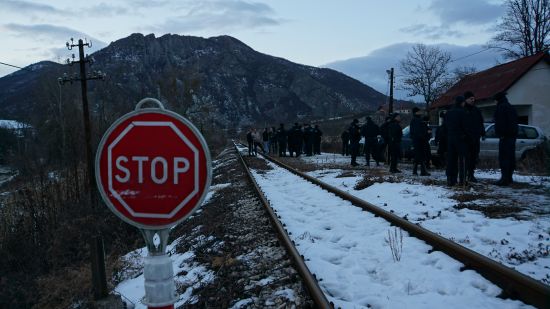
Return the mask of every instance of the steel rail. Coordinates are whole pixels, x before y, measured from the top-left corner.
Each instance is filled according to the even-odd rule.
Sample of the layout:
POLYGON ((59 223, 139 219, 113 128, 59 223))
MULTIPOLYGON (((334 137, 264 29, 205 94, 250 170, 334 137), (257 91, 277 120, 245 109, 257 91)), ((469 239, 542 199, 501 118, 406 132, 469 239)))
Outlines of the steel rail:
POLYGON ((464 264, 460 270, 471 269, 477 272, 490 281, 500 287, 503 291, 499 296, 503 298, 517 299, 522 301, 527 304, 546 309, 550 308, 550 287, 534 279, 471 250, 453 242, 420 226, 391 213, 348 193, 301 172, 282 162, 264 154, 265 158, 272 162, 309 181, 365 210, 390 222, 390 224, 397 226, 405 230, 412 236, 422 240, 433 247, 431 251, 440 251, 450 256, 464 264))
POLYGON ((280 240, 290 257, 297 271, 300 275, 312 299, 315 304, 316 308, 334 309, 334 304, 328 301, 324 293, 321 289, 315 276, 310 271, 304 261, 304 257, 298 252, 293 241, 289 237, 286 230, 283 225, 279 220, 274 210, 270 207, 269 202, 252 175, 236 144, 235 143, 235 148, 241 163, 245 170, 248 178, 253 185, 256 192, 261 202, 268 214, 271 222, 278 235, 280 240))

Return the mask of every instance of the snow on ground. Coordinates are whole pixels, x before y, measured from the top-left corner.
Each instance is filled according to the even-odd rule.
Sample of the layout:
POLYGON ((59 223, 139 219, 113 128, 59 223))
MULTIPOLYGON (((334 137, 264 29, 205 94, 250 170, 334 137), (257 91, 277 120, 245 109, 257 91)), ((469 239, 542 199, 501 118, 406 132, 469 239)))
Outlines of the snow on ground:
MULTIPOLYGON (((214 273, 205 267, 193 261, 194 255, 193 251, 188 251, 182 254, 176 252, 175 248, 183 237, 180 237, 167 246, 167 253, 170 255, 173 262, 174 278, 176 286, 187 286, 185 292, 178 295, 178 299, 175 305, 176 308, 185 304, 194 304, 196 301, 193 297, 193 290, 202 286, 214 279, 214 273)), ((134 305, 136 309, 144 309, 148 308, 142 302, 145 295, 143 269, 143 258, 148 255, 147 247, 143 247, 129 253, 121 258, 125 266, 123 270, 116 275, 121 281, 115 288, 115 292, 121 295, 124 301, 128 304, 134 305)), ((229 184, 219 184, 210 187, 203 204, 207 203, 217 191, 231 185, 229 184)), ((214 165, 227 163, 213 161, 214 165)), ((194 213, 200 213, 200 208, 194 213)))
MULTIPOLYGON (((434 185, 424 185, 415 179, 425 179, 421 176, 410 181, 393 183, 389 182, 376 183, 362 190, 355 190, 354 186, 363 178, 362 174, 351 177, 337 177, 342 174, 342 170, 331 170, 319 170, 308 174, 325 182, 395 214, 414 222, 431 231, 439 234, 464 246, 545 283, 550 285, 550 194, 541 194, 539 190, 531 194, 528 189, 521 188, 517 189, 503 188, 491 185, 478 185, 465 191, 434 185), (493 203, 504 206, 513 206, 520 203, 528 203, 529 210, 521 212, 515 217, 488 218, 482 212, 466 208, 460 209, 454 208, 459 203, 450 196, 465 193, 474 196, 484 194, 483 199, 475 202, 481 205, 493 203)), ((548 186, 548 177, 515 175, 515 181, 536 186, 548 186)), ((484 171, 476 173, 478 180, 496 180, 501 175, 494 171, 484 171)), ((442 180, 446 178, 442 171, 434 172, 429 178, 442 180)), ((411 172, 403 170, 403 175, 411 172)))
POLYGON ((468 270, 460 272, 460 263, 438 251, 428 254, 431 247, 423 242, 404 233, 402 239, 390 237, 396 231, 384 220, 364 211, 276 166, 268 163, 274 169, 260 172, 252 171, 255 178, 286 226, 300 253, 305 256, 307 264, 311 271, 321 278, 320 285, 329 299, 335 303, 336 307, 349 308, 435 308, 443 306, 450 308, 518 308, 529 307, 520 302, 495 298, 501 290, 476 273, 468 270), (392 255, 401 256, 398 261, 392 255))
MULTIPOLYGON (((178 299, 175 305, 176 307, 185 304, 193 304, 196 300, 193 299, 193 290, 208 282, 212 281, 214 277, 214 273, 206 269, 205 267, 193 262, 194 253, 190 251, 180 254, 175 254, 175 247, 180 242, 180 237, 167 246, 167 252, 171 253, 171 258, 173 262, 173 269, 175 276, 174 278, 176 286, 188 286, 184 293, 178 295, 178 299)), ((123 300, 128 304, 133 304, 136 309, 144 309, 148 308, 142 302, 145 295, 143 269, 143 258, 148 255, 147 247, 143 247, 127 254, 121 259, 126 262, 126 268, 118 275, 123 278, 129 278, 119 283, 115 288, 115 292, 123 296, 123 300)))

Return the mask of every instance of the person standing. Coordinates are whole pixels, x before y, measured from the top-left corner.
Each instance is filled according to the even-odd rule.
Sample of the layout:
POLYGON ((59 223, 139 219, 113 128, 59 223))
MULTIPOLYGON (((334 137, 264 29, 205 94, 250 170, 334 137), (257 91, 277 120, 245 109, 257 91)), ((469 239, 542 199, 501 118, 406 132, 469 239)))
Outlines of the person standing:
POLYGON ((270 131, 269 132, 270 150, 270 154, 276 154, 278 153, 277 146, 277 135, 276 133, 277 131, 275 127, 271 127, 270 131))
POLYGON ((364 150, 366 159, 366 166, 370 166, 370 159, 371 155, 375 161, 377 166, 379 166, 378 153, 377 155, 378 141, 377 137, 380 133, 380 128, 373 122, 371 117, 366 117, 366 122, 361 128, 361 133, 365 138, 364 150))
POLYGON ((342 145, 342 155, 344 156, 348 156, 349 154, 349 138, 350 140, 349 132, 346 128, 342 133, 341 135, 342 145))
POLYGON ((254 139, 252 134, 254 129, 250 128, 247 133, 246 135, 248 146, 248 152, 249 156, 257 155, 254 152, 254 139))
POLYGON ((390 173, 402 173, 397 167, 398 161, 401 156, 401 147, 402 133, 402 129, 400 125, 401 118, 398 113, 394 113, 388 126, 388 150, 390 166, 390 173))
POLYGON ((308 122, 307 124, 306 122, 303 132, 304 149, 304 153, 308 156, 312 156, 313 154, 313 144, 314 138, 313 129, 308 122))
POLYGON ((438 167, 442 167, 446 166, 447 139, 446 125, 445 121, 446 113, 442 113, 440 116, 441 120, 441 123, 437 129, 435 136, 435 144, 438 146, 437 153, 439 157, 438 159, 439 165, 438 167))
POLYGON ((287 139, 287 133, 284 127, 284 123, 281 123, 279 129, 278 127, 276 135, 278 146, 278 153, 279 157, 286 157, 287 139))
POLYGON ((359 151, 359 142, 361 138, 360 128, 358 124, 358 120, 354 119, 350 125, 348 129, 350 137, 350 145, 351 161, 351 165, 353 166, 357 166, 358 164, 356 161, 357 156, 359 151))
POLYGON ((447 185, 452 186, 457 185, 457 177, 458 177, 460 185, 464 185, 465 175, 464 153, 465 127, 464 96, 457 96, 455 99, 455 105, 447 113, 445 119, 447 131, 447 166, 446 170, 447 180, 447 185))
POLYGON ((465 120, 465 124, 467 151, 465 161, 468 182, 477 182, 474 173, 480 150, 480 138, 485 136, 484 121, 483 117, 479 109, 474 105, 475 101, 475 95, 470 91, 464 92, 466 117, 465 120))
POLYGON ((264 154, 265 152, 262 142, 262 136, 260 132, 254 128, 252 132, 253 141, 254 145, 254 151, 256 156, 257 154, 257 147, 261 147, 260 148, 264 154))
POLYGON ((496 136, 499 137, 499 164, 501 171, 501 178, 494 184, 501 186, 507 186, 513 182, 513 172, 515 168, 515 147, 518 131, 518 119, 516 110, 509 102, 504 91, 496 94, 493 98, 497 103, 496 109, 494 114, 495 130, 496 136))
POLYGON ((389 162, 389 154, 387 150, 389 138, 388 129, 388 127, 392 120, 392 116, 387 116, 384 123, 380 126, 380 133, 382 141, 382 144, 379 148, 380 156, 385 162, 389 162))
POLYGON ((428 133, 427 126, 421 118, 422 112, 417 106, 412 109, 413 117, 410 123, 410 133, 413 145, 414 155, 413 175, 418 175, 417 169, 419 164, 421 168, 421 176, 426 176, 430 175, 426 170, 425 141, 427 137, 428 133))
POLYGON ((269 132, 267 127, 265 127, 263 132, 262 135, 263 149, 264 153, 268 153, 270 148, 269 139, 269 132))
POLYGON ((320 155, 321 153, 320 149, 321 145, 321 138, 323 134, 318 125, 315 125, 314 130, 313 128, 314 144, 314 154, 316 154, 320 155))

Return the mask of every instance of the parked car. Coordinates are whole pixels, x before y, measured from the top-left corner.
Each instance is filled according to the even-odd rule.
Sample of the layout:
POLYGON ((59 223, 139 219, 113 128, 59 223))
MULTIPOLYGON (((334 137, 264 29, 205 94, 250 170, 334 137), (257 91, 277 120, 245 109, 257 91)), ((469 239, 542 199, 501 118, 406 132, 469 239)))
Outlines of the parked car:
MULTIPOLYGON (((541 129, 535 126, 526 125, 520 124, 518 130, 518 136, 516 142, 516 160, 524 159, 530 152, 546 141, 546 137, 541 129)), ((494 123, 484 123, 486 134, 485 138, 480 140, 480 158, 498 159, 498 149, 499 139, 496 135, 494 125, 494 123)), ((437 156, 437 146, 435 143, 435 133, 437 129, 433 129, 433 137, 429 140, 432 155, 433 157, 437 156)))
MULTIPOLYGON (((535 126, 526 125, 520 124, 518 130, 518 134, 516 142, 516 149, 515 154, 516 160, 524 159, 530 152, 546 141, 546 137, 541 129, 535 126)), ((496 135, 495 130, 494 123, 484 123, 486 134, 485 139, 481 139, 480 144, 480 157, 491 158, 498 158, 498 153, 499 139, 496 135)))

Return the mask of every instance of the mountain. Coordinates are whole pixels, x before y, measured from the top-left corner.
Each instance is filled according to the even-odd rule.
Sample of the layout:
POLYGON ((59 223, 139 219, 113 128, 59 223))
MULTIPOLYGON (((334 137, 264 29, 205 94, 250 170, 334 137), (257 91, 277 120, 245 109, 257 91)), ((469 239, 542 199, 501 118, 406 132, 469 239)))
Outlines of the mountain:
MULTIPOLYGON (((213 123, 219 127, 272 124, 285 121, 317 119, 357 113, 375 109, 386 101, 386 97, 372 88, 352 78, 331 69, 301 65, 279 58, 257 52, 235 38, 228 36, 205 38, 167 34, 158 38, 153 35, 134 34, 114 42, 89 56, 94 60, 91 69, 104 71, 107 75, 105 82, 89 81, 89 95, 92 114, 119 115, 130 111, 142 97, 157 97, 169 108, 189 117, 213 123)), ((71 75, 79 69, 77 65, 69 66, 48 62, 41 62, 0 79, 0 118, 25 120, 30 112, 36 114, 44 106, 54 106, 60 95, 66 100, 69 95, 61 92, 70 92, 75 99, 80 94, 76 89, 66 86, 59 90, 55 80, 64 73, 71 75), (50 103, 40 104, 49 99, 50 103)))

